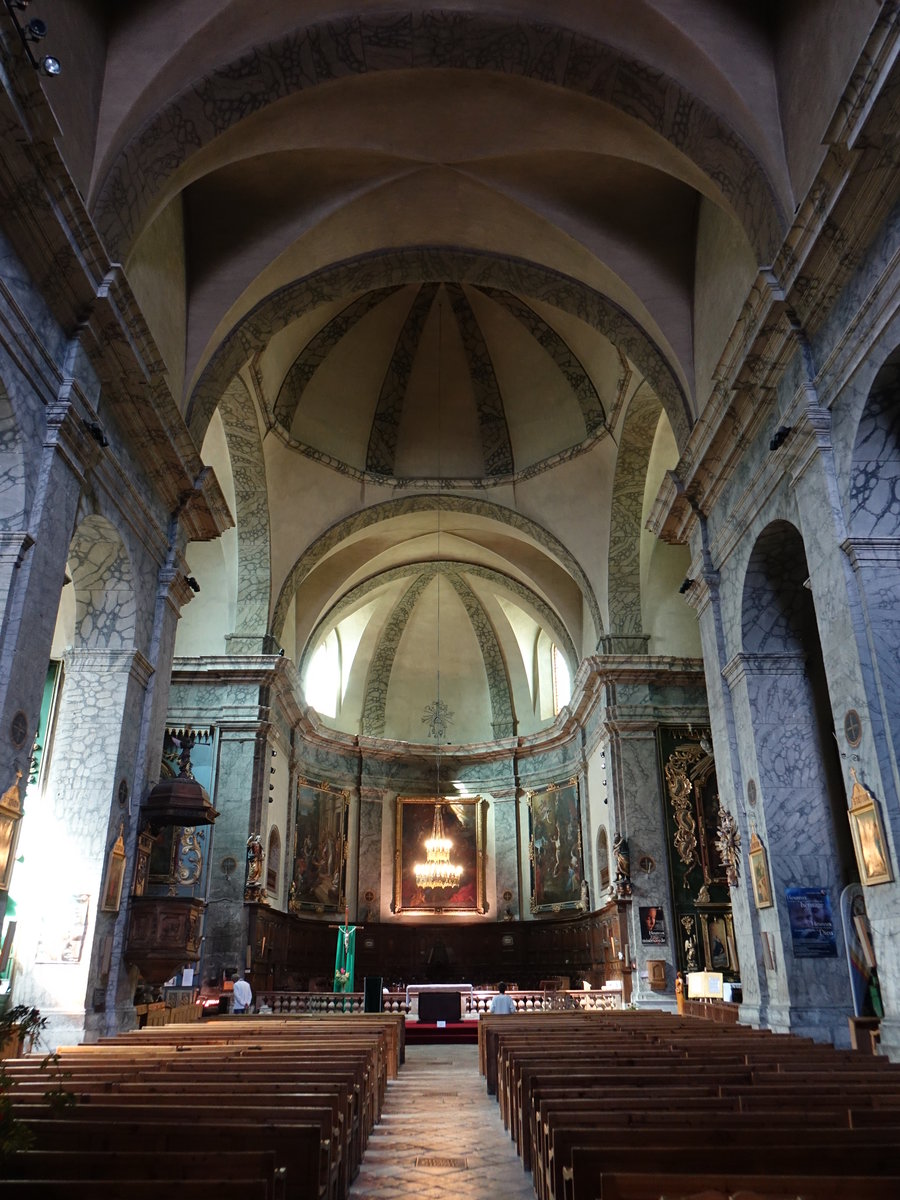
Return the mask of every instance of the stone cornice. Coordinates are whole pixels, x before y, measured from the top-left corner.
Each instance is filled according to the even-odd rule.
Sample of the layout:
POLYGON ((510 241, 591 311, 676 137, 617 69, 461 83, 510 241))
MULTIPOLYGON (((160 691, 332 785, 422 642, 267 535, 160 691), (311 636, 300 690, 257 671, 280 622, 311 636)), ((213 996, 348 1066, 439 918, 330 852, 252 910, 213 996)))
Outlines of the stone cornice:
MULTIPOLYGON (((292 661, 281 656, 250 657, 222 655, 193 659, 175 658, 172 674, 172 687, 193 686, 205 688, 204 702, 217 708, 216 724, 223 729, 268 729, 273 708, 277 705, 286 720, 303 736, 308 750, 318 748, 332 756, 387 763, 401 756, 407 763, 419 761, 430 770, 436 759, 435 745, 361 736, 329 728, 300 699, 299 677, 292 661), (215 690, 237 684, 272 689, 267 708, 260 708, 256 700, 231 705, 224 695, 221 704, 215 699, 215 690)), ((536 758, 570 748, 580 763, 586 751, 583 738, 598 707, 603 706, 619 728, 649 728, 658 720, 657 705, 651 697, 620 706, 614 702, 617 685, 661 684, 696 688, 705 684, 702 660, 664 656, 592 656, 583 661, 574 681, 572 699, 550 727, 530 735, 440 748, 440 761, 456 771, 491 763, 536 758)), ((183 702, 174 695, 169 718, 184 722, 190 716, 210 719, 209 712, 197 713, 190 701, 183 702)))

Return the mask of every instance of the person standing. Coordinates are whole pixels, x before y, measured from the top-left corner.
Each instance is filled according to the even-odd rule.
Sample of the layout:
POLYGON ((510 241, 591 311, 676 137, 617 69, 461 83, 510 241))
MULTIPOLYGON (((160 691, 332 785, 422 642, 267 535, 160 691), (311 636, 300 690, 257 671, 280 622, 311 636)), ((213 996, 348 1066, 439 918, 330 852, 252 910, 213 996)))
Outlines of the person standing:
POLYGON ((515 1003, 512 998, 506 995, 506 985, 503 981, 498 984, 498 993, 491 1002, 490 1009, 490 1014, 509 1015, 516 1011, 515 1003))
POLYGON ((236 1014, 242 1014, 250 1010, 252 1003, 253 996, 251 987, 247 980, 241 976, 236 976, 234 982, 233 995, 234 999, 233 1012, 236 1014))

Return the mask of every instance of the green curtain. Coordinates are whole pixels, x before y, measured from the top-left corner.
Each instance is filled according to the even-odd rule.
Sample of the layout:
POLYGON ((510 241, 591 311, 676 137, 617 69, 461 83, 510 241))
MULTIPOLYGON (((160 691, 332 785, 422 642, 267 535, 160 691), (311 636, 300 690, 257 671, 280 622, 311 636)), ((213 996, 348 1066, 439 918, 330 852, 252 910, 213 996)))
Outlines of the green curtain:
POLYGON ((347 924, 338 927, 337 945, 335 964, 334 992, 353 992, 354 979, 355 939, 356 927, 347 924))

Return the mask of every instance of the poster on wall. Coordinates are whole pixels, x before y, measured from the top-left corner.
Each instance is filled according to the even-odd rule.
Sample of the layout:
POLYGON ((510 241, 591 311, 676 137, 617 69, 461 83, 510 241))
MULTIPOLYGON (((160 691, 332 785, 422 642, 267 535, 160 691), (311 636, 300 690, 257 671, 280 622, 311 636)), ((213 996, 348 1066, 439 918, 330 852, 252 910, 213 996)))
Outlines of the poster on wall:
POLYGON ((485 912, 484 833, 486 805, 482 798, 399 797, 397 801, 395 855, 394 912, 485 912), (435 830, 445 845, 436 846, 435 830))
POLYGON ((529 813, 529 853, 531 869, 531 912, 536 913, 586 908, 583 896, 583 862, 578 782, 571 780, 566 783, 550 785, 546 788, 528 793, 529 813))
POLYGON ((90 894, 75 894, 61 899, 58 905, 46 911, 43 918, 35 958, 36 963, 74 964, 81 961, 88 919, 90 894))
POLYGON ((326 783, 320 784, 300 779, 297 789, 293 872, 288 906, 292 911, 343 912, 345 901, 346 871, 346 843, 349 800, 346 792, 333 789, 326 783))
POLYGON ((825 888, 802 887, 785 889, 794 958, 814 958, 837 957, 837 947, 831 907, 828 892, 825 888))
POLYGON ((641 935, 642 944, 658 946, 667 944, 667 939, 664 910, 660 904, 651 906, 641 906, 639 910, 641 935))

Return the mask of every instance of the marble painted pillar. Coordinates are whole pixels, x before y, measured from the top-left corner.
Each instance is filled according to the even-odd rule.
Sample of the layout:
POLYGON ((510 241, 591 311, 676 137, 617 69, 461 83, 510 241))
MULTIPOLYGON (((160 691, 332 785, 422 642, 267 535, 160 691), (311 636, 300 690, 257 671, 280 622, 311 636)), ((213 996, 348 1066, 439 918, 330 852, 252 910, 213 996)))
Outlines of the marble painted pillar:
POLYGON ((361 923, 378 921, 389 910, 392 884, 391 865, 383 879, 382 865, 383 805, 382 790, 371 787, 364 787, 359 790, 359 832, 357 870, 358 915, 361 923))
POLYGON ((867 642, 861 648, 862 671, 867 703, 861 707, 863 717, 857 774, 875 795, 883 822, 894 881, 864 888, 866 907, 871 926, 884 1010, 881 1032, 882 1047, 894 1060, 900 1059, 900 914, 900 763, 897 758, 900 741, 900 613, 897 602, 898 580, 900 576, 900 541, 893 538, 852 538, 843 547, 856 578, 867 642))
MULTIPOLYGON (((214 826, 210 851, 213 857, 211 865, 208 904, 205 917, 202 971, 204 979, 221 980, 223 971, 244 970, 247 941, 247 921, 244 906, 244 892, 247 838, 260 830, 251 827, 251 811, 259 741, 265 752, 266 730, 245 724, 221 723, 219 727, 214 775, 216 780, 213 803, 219 814, 214 826), (236 865, 228 871, 230 858, 236 865)), ((263 862, 263 879, 267 866, 263 862)))
MULTIPOLYGON (((774 906, 757 912, 759 935, 768 934, 773 966, 766 965, 768 1001, 764 1016, 769 1028, 848 1045, 848 1016, 852 1012, 839 903, 843 885, 841 865, 819 748, 814 701, 803 654, 785 652, 773 654, 741 654, 725 670, 742 728, 753 731, 755 764, 747 773, 755 782, 753 810, 750 818, 767 851, 774 906), (805 957, 799 947, 795 950, 786 896, 788 888, 824 888, 828 894, 835 932, 835 954, 822 957, 805 957)), ((742 878, 741 887, 750 888, 750 880, 742 878)), ((765 957, 759 944, 756 954, 765 957)), ((742 963, 747 951, 741 946, 742 963)))
POLYGON ((674 919, 662 807, 663 803, 655 723, 641 724, 634 722, 625 727, 611 728, 608 755, 617 826, 614 832, 627 837, 633 893, 628 916, 629 944, 626 958, 635 964, 632 999, 634 1004, 661 1007, 673 1002, 676 963, 674 919), (666 939, 665 944, 645 944, 642 938, 640 907, 660 909, 664 916, 666 939), (648 977, 649 960, 665 961, 667 992, 651 990, 648 977))
POLYGON ((5 529, 0 536, 0 698, 0 793, 13 782, 17 769, 23 771, 22 793, 27 779, 62 586, 65 578, 67 557, 83 478, 76 453, 80 439, 70 407, 58 404, 51 412, 36 493, 28 523, 30 531, 5 529), (25 736, 14 743, 7 734, 17 714, 23 714, 17 721, 25 736))
POLYGON ((16 950, 20 964, 15 990, 51 1021, 47 1044, 78 1042, 90 1034, 105 1006, 108 943, 117 913, 100 911, 109 853, 120 832, 128 838, 133 820, 118 797, 123 764, 134 761, 145 689, 152 671, 145 657, 136 651, 86 648, 67 652, 64 658, 64 679, 46 787, 30 807, 20 847, 23 853, 22 878, 16 881, 19 921, 16 950))

